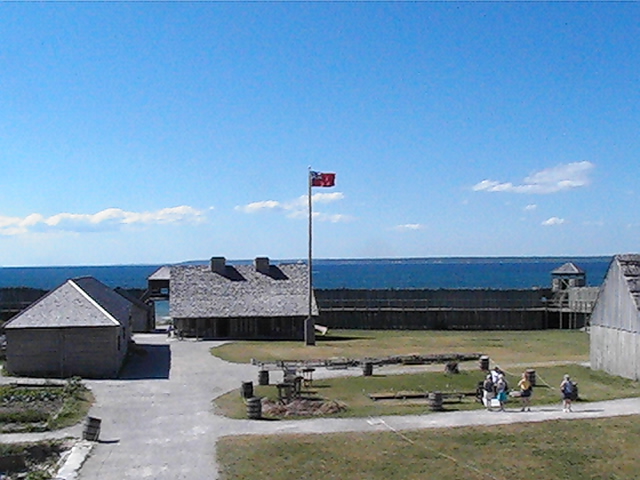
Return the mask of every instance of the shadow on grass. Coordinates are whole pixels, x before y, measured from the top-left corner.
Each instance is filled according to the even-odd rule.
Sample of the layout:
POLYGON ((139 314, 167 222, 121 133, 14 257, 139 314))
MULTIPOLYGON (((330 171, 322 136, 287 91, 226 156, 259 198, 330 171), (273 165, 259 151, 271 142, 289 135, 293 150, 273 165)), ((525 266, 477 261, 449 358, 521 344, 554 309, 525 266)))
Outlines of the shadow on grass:
POLYGON ((359 340, 363 340, 370 339, 370 337, 362 336, 337 336, 329 334, 322 336, 317 336, 316 339, 317 342, 325 342, 323 341, 331 342, 348 341, 359 340))

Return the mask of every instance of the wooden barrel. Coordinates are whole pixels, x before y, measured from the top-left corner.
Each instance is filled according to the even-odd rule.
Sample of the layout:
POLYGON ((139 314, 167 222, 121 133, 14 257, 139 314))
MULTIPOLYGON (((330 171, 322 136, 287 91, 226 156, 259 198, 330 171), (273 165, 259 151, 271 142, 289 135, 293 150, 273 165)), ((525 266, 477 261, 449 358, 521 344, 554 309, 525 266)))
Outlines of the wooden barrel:
POLYGON ((532 386, 536 386, 536 371, 533 369, 527 369, 525 373, 526 373, 526 376, 532 386))
POLYGON ((363 376, 372 376, 373 372, 373 363, 369 362, 365 362, 363 365, 363 376))
POLYGON ((247 415, 249 419, 260 419, 262 416, 262 406, 260 397, 252 397, 247 399, 246 403, 247 407, 247 415))
POLYGON ((432 411, 439 411, 443 410, 443 397, 441 392, 436 391, 434 392, 430 392, 428 398, 429 406, 432 411))
POLYGON ((98 441, 100 433, 101 425, 101 419, 93 417, 87 417, 84 427, 83 432, 83 439, 91 441, 98 441))
POLYGON ((488 371, 490 368, 490 360, 489 356, 484 355, 480 357, 479 362, 479 368, 484 371, 488 371))
POLYGON ((241 388, 241 392, 242 398, 246 398, 244 399, 250 398, 254 396, 253 391, 253 382, 251 381, 244 381, 246 382, 242 382, 241 388))
POLYGON ((258 373, 258 384, 262 386, 270 385, 269 384, 269 371, 267 370, 260 370, 258 373))

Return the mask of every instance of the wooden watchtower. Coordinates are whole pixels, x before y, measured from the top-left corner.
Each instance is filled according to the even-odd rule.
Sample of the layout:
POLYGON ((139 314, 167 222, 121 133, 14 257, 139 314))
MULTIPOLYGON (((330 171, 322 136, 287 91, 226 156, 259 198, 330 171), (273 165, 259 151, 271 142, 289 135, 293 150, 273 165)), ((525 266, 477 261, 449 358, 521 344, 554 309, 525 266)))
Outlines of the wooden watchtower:
POLYGON ((566 290, 573 287, 582 287, 586 286, 586 272, 582 269, 571 262, 567 262, 560 267, 551 272, 552 278, 552 290, 554 293, 566 290))
POLYGON ((563 313, 568 322, 567 328, 576 328, 579 313, 586 317, 590 313, 593 302, 586 302, 588 308, 584 308, 583 302, 572 301, 572 297, 580 298, 586 294, 590 298, 598 289, 586 289, 586 272, 572 262, 568 262, 551 272, 552 278, 552 291, 553 295, 550 305, 550 310, 558 312, 560 329, 563 329, 563 313))

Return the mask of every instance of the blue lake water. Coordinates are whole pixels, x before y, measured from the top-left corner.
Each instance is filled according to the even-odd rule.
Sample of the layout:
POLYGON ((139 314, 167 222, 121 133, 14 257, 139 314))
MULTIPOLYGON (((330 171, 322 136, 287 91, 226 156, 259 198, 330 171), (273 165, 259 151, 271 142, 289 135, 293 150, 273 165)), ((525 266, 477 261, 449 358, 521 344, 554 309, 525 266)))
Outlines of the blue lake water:
MULTIPOLYGON (((525 289, 551 286, 551 271, 570 261, 586 272, 588 285, 597 286, 602 283, 612 257, 494 257, 450 258, 371 259, 318 259, 313 262, 313 279, 315 288, 388 289, 438 288, 449 289, 487 288, 496 289, 525 289)), ((55 288, 69 278, 92 276, 112 287, 135 288, 146 288, 146 278, 162 265, 122 265, 118 266, 13 267, 0 267, 0 287, 11 287, 22 286, 45 289, 55 288)), ((230 264, 248 263, 246 261, 237 261, 229 260, 230 264)), ((273 259, 274 264, 282 262, 273 259)))

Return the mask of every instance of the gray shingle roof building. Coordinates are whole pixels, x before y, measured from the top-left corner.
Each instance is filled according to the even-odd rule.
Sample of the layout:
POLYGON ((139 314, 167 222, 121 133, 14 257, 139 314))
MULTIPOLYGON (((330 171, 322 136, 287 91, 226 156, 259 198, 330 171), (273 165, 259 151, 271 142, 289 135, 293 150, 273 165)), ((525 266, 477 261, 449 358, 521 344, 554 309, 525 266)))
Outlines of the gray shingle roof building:
POLYGON ((17 375, 66 377, 75 375, 87 377, 111 377, 117 375, 126 354, 131 335, 131 317, 133 304, 122 296, 91 276, 67 281, 41 298, 7 323, 4 328, 7 336, 7 369, 17 375))
MULTIPOLYGON (((188 335, 217 338, 302 338, 304 320, 309 314, 308 267, 303 263, 272 265, 266 257, 258 257, 253 265, 228 265, 223 257, 214 257, 210 265, 182 266, 170 267, 170 315, 173 319, 177 329, 188 335)), ((312 295, 312 315, 318 315, 315 299, 312 295)))

